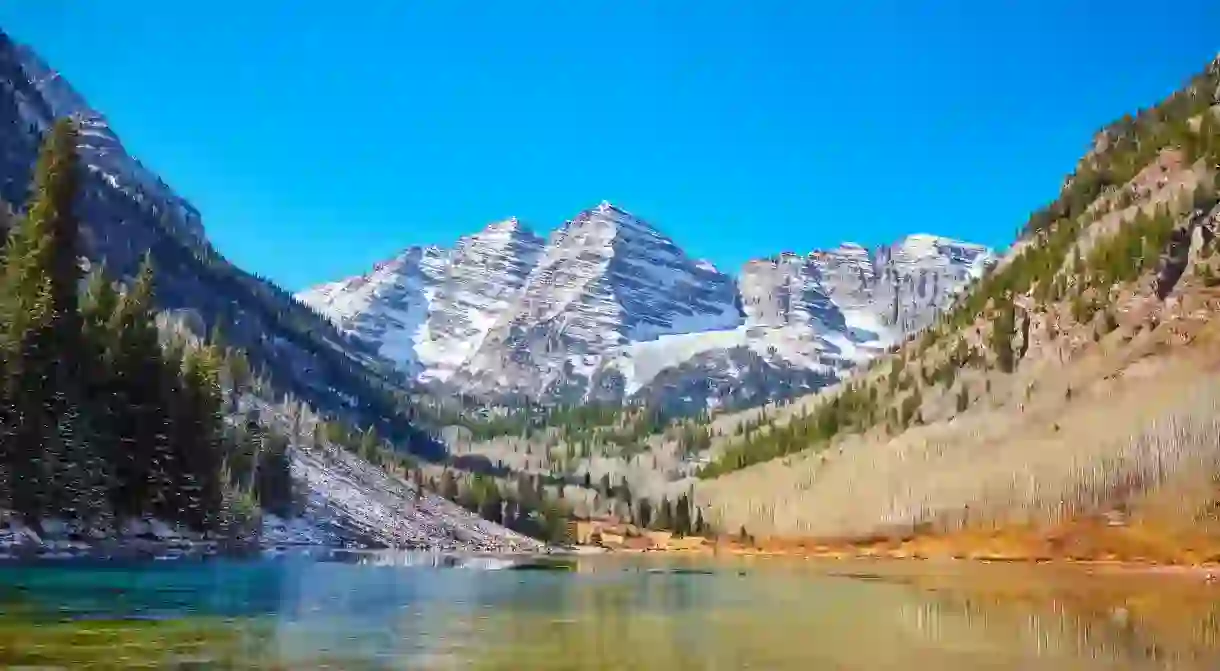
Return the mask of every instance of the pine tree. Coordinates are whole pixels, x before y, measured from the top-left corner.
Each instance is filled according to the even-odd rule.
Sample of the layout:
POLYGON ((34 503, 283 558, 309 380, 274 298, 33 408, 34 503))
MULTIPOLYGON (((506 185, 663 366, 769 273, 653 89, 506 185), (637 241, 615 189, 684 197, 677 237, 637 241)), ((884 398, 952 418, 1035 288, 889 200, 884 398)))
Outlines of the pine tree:
POLYGON ((34 236, 28 225, 22 224, 11 236, 4 275, 0 283, 3 293, 0 303, 0 348, 3 352, 3 422, 0 428, 0 495, 4 503, 31 523, 37 524, 44 510, 44 493, 47 485, 45 439, 48 434, 45 401, 50 399, 49 375, 45 367, 50 348, 47 336, 51 304, 49 283, 36 264, 38 247, 46 242, 34 236))
POLYGON ((113 321, 119 302, 119 295, 114 286, 106 277, 104 267, 98 265, 91 270, 82 302, 82 327, 84 346, 86 350, 85 369, 80 377, 85 389, 86 407, 91 418, 92 430, 91 440, 97 454, 104 459, 118 452, 115 417, 120 410, 115 403, 113 360, 117 343, 113 321))
POLYGON ((639 527, 644 528, 649 528, 652 521, 652 507, 649 498, 641 498, 637 503, 635 507, 636 515, 636 521, 639 527))
POLYGON ((57 392, 53 405, 61 410, 56 420, 54 431, 46 437, 47 443, 48 507, 50 513, 88 528, 105 528, 111 524, 107 494, 104 463, 92 449, 88 419, 80 413, 75 405, 64 399, 61 392, 57 392))
POLYGON ((1011 373, 1015 366, 1014 355, 1011 341, 1015 331, 1015 309, 1011 301, 1005 298, 997 308, 997 315, 992 325, 991 340, 992 349, 996 356, 997 364, 1000 370, 1006 373, 1011 373))
POLYGON ((691 521, 689 501, 686 495, 681 495, 678 499, 674 513, 673 530, 677 536, 685 536, 691 534, 691 521))
POLYGON ((629 502, 632 500, 630 487, 626 476, 621 476, 620 484, 616 492, 616 497, 624 501, 629 502))
POLYGON ((267 438, 266 447, 260 455, 256 469, 255 492, 262 509, 282 518, 294 517, 295 512, 288 443, 282 436, 272 434, 267 438))
POLYGON ((671 530, 673 526, 673 513, 671 504, 667 497, 663 497, 655 513, 655 517, 654 524, 657 529, 662 530, 671 530))
POLYGON ((457 483, 452 471, 446 469, 442 475, 440 487, 440 495, 445 498, 451 501, 456 501, 459 495, 459 491, 457 483))
POLYGON ((80 337, 79 288, 81 273, 79 258, 82 254, 78 222, 74 213, 80 170, 76 151, 77 133, 74 121, 62 118, 53 126, 44 142, 35 170, 34 191, 26 219, 30 226, 38 228, 50 241, 46 270, 50 278, 51 308, 58 341, 69 361, 80 362, 79 349, 74 350, 80 337))
POLYGON ((118 442, 116 453, 109 457, 116 470, 117 486, 113 493, 114 510, 120 516, 142 516, 166 510, 173 469, 165 381, 164 361, 153 316, 153 270, 150 259, 146 257, 132 287, 122 296, 115 317, 117 340, 114 359, 115 397, 121 409, 116 418, 118 442))
POLYGON ((167 357, 167 374, 174 373, 178 380, 178 391, 173 404, 171 427, 175 465, 171 510, 173 518, 196 530, 214 530, 218 525, 216 514, 224 498, 225 479, 222 473, 225 469, 224 426, 221 408, 223 403, 217 368, 217 354, 212 347, 201 351, 193 350, 176 357, 167 357))
POLYGON ((358 454, 366 460, 373 461, 377 453, 379 440, 374 428, 371 425, 366 431, 362 433, 358 449, 358 454))
POLYGON ((78 174, 75 129, 69 120, 56 124, 45 138, 35 170, 35 182, 27 212, 9 236, 0 288, 0 357, 3 361, 3 416, 0 420, 0 493, 13 509, 35 525, 63 499, 52 495, 53 486, 71 476, 55 472, 77 468, 61 435, 74 431, 61 425, 57 418, 65 415, 76 417, 81 391, 77 386, 85 348, 81 347, 77 293, 80 272, 78 264, 79 233, 73 211, 78 174))
POLYGON ((51 244, 43 261, 48 280, 51 315, 48 336, 53 356, 49 366, 51 397, 44 402, 51 423, 45 435, 48 512, 83 521, 96 515, 103 481, 100 465, 90 454, 92 439, 80 410, 85 397, 81 377, 86 367, 79 298, 81 249, 79 225, 74 213, 80 170, 76 151, 77 133, 74 121, 62 119, 53 125, 44 141, 35 170, 34 190, 26 218, 30 225, 40 229, 51 244))
POLYGON ((482 500, 479 505, 479 513, 481 517, 498 524, 502 524, 504 520, 503 513, 503 497, 500 491, 499 487, 495 481, 488 481, 482 500))

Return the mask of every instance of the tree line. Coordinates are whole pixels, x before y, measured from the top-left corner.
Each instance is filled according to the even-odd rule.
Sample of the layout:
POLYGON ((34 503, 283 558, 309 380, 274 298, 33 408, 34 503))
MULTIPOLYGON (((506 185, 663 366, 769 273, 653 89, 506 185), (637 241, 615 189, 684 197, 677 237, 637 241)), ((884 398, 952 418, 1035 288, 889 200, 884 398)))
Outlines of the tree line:
POLYGON ((549 493, 541 475, 520 473, 512 480, 503 480, 481 473, 465 474, 446 468, 438 482, 434 477, 424 480, 421 471, 415 470, 417 490, 428 489, 487 520, 521 533, 547 542, 558 543, 569 542, 567 523, 571 516, 570 508, 563 499, 564 487, 560 484, 554 496, 549 493))

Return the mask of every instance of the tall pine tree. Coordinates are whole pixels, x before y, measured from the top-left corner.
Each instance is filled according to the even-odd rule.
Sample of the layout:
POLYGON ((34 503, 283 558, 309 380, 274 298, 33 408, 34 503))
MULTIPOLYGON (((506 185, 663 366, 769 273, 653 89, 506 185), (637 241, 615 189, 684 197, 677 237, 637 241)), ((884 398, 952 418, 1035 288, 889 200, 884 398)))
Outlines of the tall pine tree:
POLYGON ((78 296, 80 241, 74 205, 80 170, 76 153, 77 135, 73 121, 65 119, 55 124, 46 135, 36 166, 34 183, 27 212, 10 234, 0 284, 0 355, 3 359, 3 416, 0 420, 0 493, 17 513, 36 525, 52 512, 75 517, 92 508, 95 502, 85 500, 94 495, 102 473, 81 473, 79 469, 100 467, 88 454, 91 443, 79 406, 85 394, 80 382, 86 353, 82 338, 78 296), (75 482, 78 486, 62 488, 64 482, 75 482))
MULTIPOLYGON (((0 264, 0 508, 11 509, 36 528, 51 515, 95 530, 108 527, 114 517, 154 516, 201 530, 216 530, 254 518, 242 511, 257 480, 258 494, 284 515, 293 509, 286 449, 243 451, 247 441, 235 441, 226 435, 221 380, 222 366, 228 369, 231 386, 236 387, 249 375, 249 365, 241 354, 221 352, 214 346, 193 347, 180 340, 165 347, 155 320, 154 271, 147 256, 130 288, 121 296, 100 267, 93 270, 81 295, 81 238, 74 208, 80 176, 75 125, 64 119, 48 130, 36 167, 32 194, 23 217, 5 217, 6 239, 0 264), (224 474, 232 472, 237 489, 229 488, 224 474)), ((261 430, 244 433, 261 444, 261 430)))
POLYGON ((150 260, 146 258, 133 285, 122 297, 114 317, 116 334, 114 365, 115 399, 121 409, 116 418, 118 440, 115 453, 109 456, 116 469, 117 485, 112 496, 115 512, 121 516, 142 516, 167 511, 173 469, 164 370, 165 365, 154 320, 153 268, 150 260))

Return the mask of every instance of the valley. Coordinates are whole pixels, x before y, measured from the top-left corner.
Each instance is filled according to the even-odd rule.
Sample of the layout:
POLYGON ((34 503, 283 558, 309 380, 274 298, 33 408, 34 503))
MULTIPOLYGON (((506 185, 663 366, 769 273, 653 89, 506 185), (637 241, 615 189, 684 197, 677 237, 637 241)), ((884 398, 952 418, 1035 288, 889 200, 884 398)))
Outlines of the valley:
MULTIPOLYGON (((750 260, 732 274, 691 256, 654 224, 609 201, 581 211, 544 238, 518 217, 492 223, 449 246, 411 246, 366 273, 292 293, 230 264, 209 244, 200 213, 125 151, 108 122, 32 52, 5 37, 0 43, 0 113, 14 131, 3 138, 7 225, 18 233, 37 202, 27 186, 44 133, 71 118, 82 169, 78 202, 82 254, 94 276, 116 282, 120 302, 142 281, 155 288, 153 324, 164 346, 215 358, 226 483, 216 491, 246 500, 253 537, 273 546, 330 545, 526 552, 571 543, 571 521, 591 519, 760 547, 882 549, 890 554, 969 553, 970 542, 1030 556, 1211 561, 1214 464, 1211 384, 1215 295, 1220 66, 1215 63, 1162 103, 1104 128, 1052 204, 1034 214, 1007 251, 919 232, 872 249, 856 244, 750 260), (280 468, 286 505, 259 495, 256 476, 234 476, 233 467, 267 474, 280 468)), ((4 533, 16 545, 62 526, 18 511, 4 533)), ((74 531, 60 543, 84 543, 74 531)))
POLYGON ((401 478, 417 454, 439 460, 445 448, 410 422, 393 368, 333 328, 277 286, 231 265, 207 241, 199 212, 126 151, 107 121, 34 53, 0 33, 0 116, 7 130, 0 137, 0 194, 8 236, 0 303, 5 305, 5 446, 0 462, 0 554, 6 557, 125 553, 179 556, 229 549, 310 545, 448 548, 459 551, 537 549, 541 543, 505 530, 401 478), (38 312, 32 282, 47 282, 60 299, 50 313, 38 312), (32 349, 42 319, 53 333, 68 329, 50 351, 32 349), (34 394, 27 377, 40 371, 55 382, 34 394), (71 371, 87 370, 83 389, 71 371), (83 322, 83 340, 69 332, 83 322))
POLYGON ((1220 660, 1220 55, 1212 60, 1217 7, 1059 3, 988 5, 698 3, 697 7, 407 3, 334 4, 0 3, 0 668, 685 669, 1217 669, 1220 660))
MULTIPOLYGON (((580 517, 607 518, 655 527, 659 506, 672 521, 681 507, 690 525, 729 544, 797 553, 1134 561, 1193 564, 1220 561, 1214 526, 1216 425, 1210 370, 1215 370, 1216 244, 1220 64, 1214 62, 1166 101, 1102 130, 1057 199, 1030 218, 1019 240, 973 281, 966 272, 960 298, 926 314, 909 332, 897 329, 856 365, 821 379, 819 394, 784 394, 741 409, 729 403, 678 407, 639 400, 621 410, 592 403, 561 413, 522 405, 436 415, 453 453, 495 467, 542 474, 580 517)), ((746 297, 775 296, 748 288, 754 278, 815 264, 792 256, 750 264, 738 278, 745 317, 781 330, 799 323, 822 337, 849 322, 809 318, 818 302, 808 297, 786 313, 746 297)), ((700 339, 734 347, 732 329, 621 344, 612 361, 650 350, 667 361, 690 358, 656 377, 681 390, 685 374, 695 375, 694 356, 678 342, 700 339)), ((858 309, 834 289, 821 288, 824 314, 858 309)), ((844 246, 833 265, 846 265, 844 246)))

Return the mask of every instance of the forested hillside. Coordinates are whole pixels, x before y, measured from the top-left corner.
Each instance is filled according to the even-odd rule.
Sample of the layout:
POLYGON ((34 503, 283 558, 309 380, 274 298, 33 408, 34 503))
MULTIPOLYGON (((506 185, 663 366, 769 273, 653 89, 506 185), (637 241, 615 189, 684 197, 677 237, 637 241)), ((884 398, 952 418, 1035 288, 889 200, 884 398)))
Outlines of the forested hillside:
POLYGON ((948 532, 1012 524, 1063 524, 1108 513, 1125 520, 1114 528, 1156 529, 1151 546, 1172 547, 1177 533, 1211 534, 1205 513, 1215 497, 1205 482, 1220 471, 1214 393, 1207 371, 1215 370, 1217 248, 1215 241, 1220 163, 1220 63, 1214 63, 1167 100, 1105 128, 1052 203, 1032 216, 1011 252, 936 323, 837 388, 798 403, 766 422, 739 420, 733 437, 717 443, 715 461, 702 470, 698 497, 719 529, 792 537, 849 538, 948 532))
POLYGON ((63 75, 45 64, 31 49, 16 43, 0 30, 0 128, 0 199, 17 209, 30 199, 31 171, 43 135, 58 118, 73 118, 82 130, 77 147, 81 165, 77 210, 81 226, 81 252, 94 262, 103 262, 115 280, 133 281, 146 254, 151 256, 157 271, 157 309, 174 313, 195 337, 204 337, 219 327, 229 344, 244 351, 252 368, 268 382, 266 390, 281 399, 291 395, 339 421, 362 427, 372 426, 400 446, 433 458, 441 458, 445 450, 427 435, 415 430, 403 401, 400 376, 365 345, 338 332, 330 322, 294 300, 291 294, 268 280, 237 267, 216 250, 205 234, 202 214, 126 150, 104 115, 90 107, 63 75))
POLYGON ((85 279, 81 266, 80 224, 76 212, 81 170, 76 152, 77 134, 74 122, 64 119, 50 129, 39 157, 30 203, 13 222, 4 247, 0 283, 0 503, 36 529, 48 518, 68 523, 83 533, 105 533, 123 520, 156 518, 202 532, 234 536, 250 523, 256 503, 286 513, 293 497, 284 449, 262 451, 256 460, 241 458, 248 451, 244 433, 224 423, 221 377, 247 366, 241 354, 212 342, 197 347, 179 338, 163 343, 155 318, 155 270, 147 257, 134 283, 119 290, 102 265, 94 266, 85 279))

